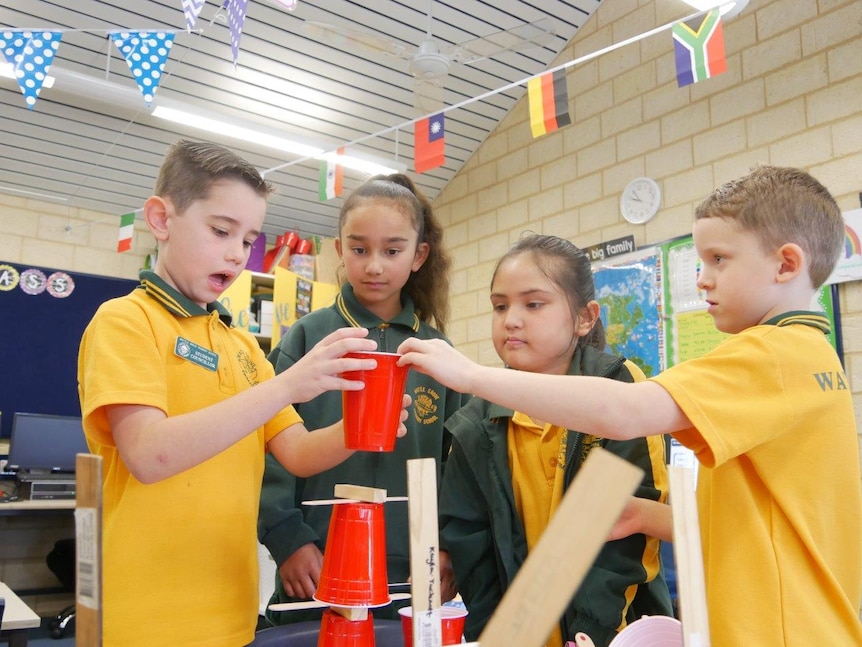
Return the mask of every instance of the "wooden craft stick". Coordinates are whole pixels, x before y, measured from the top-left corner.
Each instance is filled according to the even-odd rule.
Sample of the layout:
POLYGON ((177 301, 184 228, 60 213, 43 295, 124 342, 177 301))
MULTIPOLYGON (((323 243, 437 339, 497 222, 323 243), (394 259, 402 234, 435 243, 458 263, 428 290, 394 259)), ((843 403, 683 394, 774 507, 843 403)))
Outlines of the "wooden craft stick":
POLYGON ((351 621, 355 621, 366 620, 368 616, 368 607, 342 607, 333 605, 330 608, 336 613, 351 621))
POLYGON ((362 502, 377 503, 385 502, 387 497, 387 492, 385 489, 354 485, 350 484, 336 484, 334 487, 334 494, 336 498, 354 499, 362 502))
MULTIPOLYGON (((335 505, 349 503, 356 503, 363 502, 358 499, 352 498, 338 498, 336 499, 307 500, 301 502, 302 505, 311 506, 335 505)), ((394 496, 392 497, 385 497, 384 502, 408 501, 408 497, 404 496, 394 496)))
POLYGON ((412 602, 413 646, 440 647, 442 643, 442 627, 440 613, 441 601, 438 532, 436 462, 433 458, 407 460, 408 490, 408 507, 410 542, 410 561, 412 602))
POLYGON ((102 579, 101 575, 102 563, 101 547, 102 499, 102 457, 89 454, 76 454, 76 509, 75 513, 76 535, 76 645, 83 647, 102 647, 102 579))
POLYGON ((670 498, 673 524, 674 554, 677 572, 678 595, 685 647, 710 647, 709 625, 702 550, 693 474, 693 469, 676 466, 669 466, 670 498))
MULTIPOLYGON (((268 608, 273 611, 286 611, 310 609, 330 607, 335 608, 333 605, 315 600, 304 601, 284 603, 274 603, 269 605, 268 608)), ((392 593, 390 596, 390 601, 396 601, 408 599, 411 597, 409 593, 392 593)), ((358 609, 364 607, 339 607, 339 609, 358 609)))
POLYGON ((590 567, 629 498, 644 477, 642 470, 605 450, 597 448, 591 451, 576 477, 566 492, 557 510, 537 544, 528 556, 479 638, 482 647, 499 647, 509 645, 521 647, 542 647, 590 567))

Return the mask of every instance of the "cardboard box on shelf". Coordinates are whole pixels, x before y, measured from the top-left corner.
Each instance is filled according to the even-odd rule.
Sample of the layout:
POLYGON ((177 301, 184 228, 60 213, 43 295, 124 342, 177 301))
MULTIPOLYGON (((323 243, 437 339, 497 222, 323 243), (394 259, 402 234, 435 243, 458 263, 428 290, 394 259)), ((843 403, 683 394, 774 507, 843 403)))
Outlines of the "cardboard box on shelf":
POLYGON ((274 308, 274 303, 270 300, 262 300, 260 303, 260 313, 259 317, 260 329, 260 334, 265 335, 271 335, 273 330, 274 308))

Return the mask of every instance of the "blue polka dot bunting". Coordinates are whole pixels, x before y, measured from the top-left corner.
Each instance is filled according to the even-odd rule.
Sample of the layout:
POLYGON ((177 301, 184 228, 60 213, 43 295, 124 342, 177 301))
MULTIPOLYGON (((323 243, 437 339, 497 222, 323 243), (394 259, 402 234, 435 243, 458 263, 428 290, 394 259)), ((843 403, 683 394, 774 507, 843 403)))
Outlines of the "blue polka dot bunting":
POLYGON ((152 103, 174 40, 175 33, 169 32, 149 31, 151 32, 117 32, 111 33, 111 38, 125 59, 148 107, 152 103))
POLYGON ((13 31, 9 30, 0 32, 0 50, 6 62, 11 65, 17 81, 24 96, 27 107, 32 110, 47 76, 49 68, 62 38, 62 32, 36 31, 13 31))

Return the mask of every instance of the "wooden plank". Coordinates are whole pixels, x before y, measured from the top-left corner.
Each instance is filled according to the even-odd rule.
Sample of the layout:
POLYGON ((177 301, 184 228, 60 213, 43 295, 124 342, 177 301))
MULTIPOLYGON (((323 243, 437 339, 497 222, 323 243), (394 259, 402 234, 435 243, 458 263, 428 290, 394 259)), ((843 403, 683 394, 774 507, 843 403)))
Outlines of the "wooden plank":
POLYGON ((629 498, 643 478, 643 470, 598 447, 591 452, 565 494, 557 510, 537 544, 532 550, 480 636, 479 643, 483 646, 516 645, 520 647, 542 647, 592 564, 629 498))
POLYGON ((408 507, 410 542, 410 555, 413 637, 413 646, 440 647, 442 643, 442 627, 440 613, 441 600, 440 585, 436 470, 436 461, 432 458, 407 460, 408 490, 408 507))
POLYGON ((102 536, 102 457, 90 454, 78 454, 76 458, 76 558, 76 644, 80 647, 101 647, 102 641, 102 536))
POLYGON ((334 493, 335 497, 349 499, 353 499, 364 502, 377 503, 382 503, 386 501, 387 497, 387 493, 386 489, 369 487, 350 484, 336 484, 334 487, 334 493))
POLYGON ((693 473, 692 469, 676 466, 669 466, 670 499, 673 523, 674 553, 677 575, 678 594, 685 647, 710 647, 710 640, 703 560, 693 473))

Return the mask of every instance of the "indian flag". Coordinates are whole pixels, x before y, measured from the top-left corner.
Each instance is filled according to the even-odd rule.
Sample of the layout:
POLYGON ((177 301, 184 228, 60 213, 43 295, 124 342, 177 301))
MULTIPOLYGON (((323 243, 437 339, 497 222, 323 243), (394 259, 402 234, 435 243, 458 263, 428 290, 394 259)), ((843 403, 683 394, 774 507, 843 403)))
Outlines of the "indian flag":
POLYGON ((343 172, 343 167, 337 163, 337 158, 344 154, 344 148, 339 148, 336 156, 329 157, 321 161, 319 179, 319 197, 320 201, 327 201, 342 195, 343 172))
POLYGON ((120 216, 120 225, 118 239, 117 252, 124 252, 131 249, 133 235, 134 229, 135 213, 133 212, 120 216))

